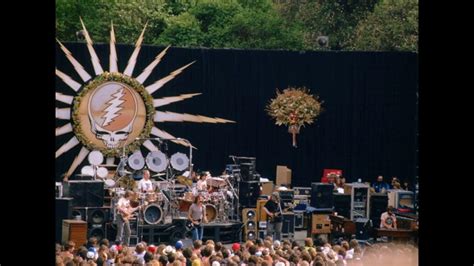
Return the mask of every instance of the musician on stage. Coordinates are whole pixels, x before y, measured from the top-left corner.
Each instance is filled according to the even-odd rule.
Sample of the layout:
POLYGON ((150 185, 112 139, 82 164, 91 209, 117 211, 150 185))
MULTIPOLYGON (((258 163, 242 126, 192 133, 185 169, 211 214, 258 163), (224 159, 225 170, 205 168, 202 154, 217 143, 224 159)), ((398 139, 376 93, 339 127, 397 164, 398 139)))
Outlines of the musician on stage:
POLYGON ((392 206, 388 206, 387 211, 383 213, 382 212, 381 219, 380 228, 391 229, 397 229, 397 220, 395 214, 393 214, 393 208, 392 206))
POLYGON ((263 209, 267 214, 267 225, 266 236, 272 236, 274 240, 281 240, 282 224, 283 224, 282 213, 282 208, 278 192, 273 192, 269 201, 266 202, 263 209))
POLYGON ((207 179, 209 175, 209 172, 202 172, 200 175, 200 179, 198 181, 196 186, 198 191, 208 191, 207 179))
POLYGON ((193 226, 192 231, 192 237, 193 241, 198 240, 202 240, 203 236, 203 229, 202 222, 207 223, 206 215, 206 211, 205 205, 202 204, 202 200, 200 195, 197 195, 194 200, 194 202, 189 208, 188 214, 188 218, 192 223, 193 226))
POLYGON ((151 182, 150 178, 150 174, 149 170, 145 169, 147 170, 143 170, 143 177, 138 183, 138 190, 145 193, 148 192, 152 192, 154 191, 152 182, 151 182))
POLYGON ((130 236, 131 232, 129 220, 136 209, 130 206, 130 200, 132 199, 133 193, 132 191, 126 191, 124 195, 118 201, 117 206, 116 204, 117 210, 117 231, 116 240, 128 246, 130 241, 130 236))

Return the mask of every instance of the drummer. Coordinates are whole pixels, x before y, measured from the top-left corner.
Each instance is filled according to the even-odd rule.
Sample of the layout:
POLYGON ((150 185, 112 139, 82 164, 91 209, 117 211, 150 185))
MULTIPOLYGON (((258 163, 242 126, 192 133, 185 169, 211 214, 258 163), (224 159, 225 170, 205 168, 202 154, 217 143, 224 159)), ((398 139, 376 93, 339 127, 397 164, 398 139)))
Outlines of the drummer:
POLYGON ((143 169, 143 178, 139 181, 138 186, 138 190, 141 192, 145 193, 154 192, 152 181, 150 179, 150 174, 149 170, 145 169, 144 171, 143 169))
POLYGON ((198 191, 208 191, 208 185, 206 180, 210 175, 210 173, 208 172, 202 172, 196 186, 198 191))

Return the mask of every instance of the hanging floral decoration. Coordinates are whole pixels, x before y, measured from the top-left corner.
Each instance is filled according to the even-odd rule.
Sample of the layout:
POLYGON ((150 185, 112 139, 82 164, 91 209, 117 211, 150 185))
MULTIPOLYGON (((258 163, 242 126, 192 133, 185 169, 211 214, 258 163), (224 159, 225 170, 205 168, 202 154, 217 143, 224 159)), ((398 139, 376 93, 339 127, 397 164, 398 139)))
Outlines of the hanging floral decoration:
POLYGON ((298 88, 290 87, 280 92, 278 89, 276 98, 270 100, 269 106, 267 104, 266 111, 271 117, 275 119, 275 124, 288 126, 288 130, 292 135, 293 147, 297 147, 296 142, 296 134, 299 134, 300 128, 306 124, 312 124, 320 114, 322 111, 322 102, 318 99, 320 97, 309 94, 309 89, 304 87, 298 88))

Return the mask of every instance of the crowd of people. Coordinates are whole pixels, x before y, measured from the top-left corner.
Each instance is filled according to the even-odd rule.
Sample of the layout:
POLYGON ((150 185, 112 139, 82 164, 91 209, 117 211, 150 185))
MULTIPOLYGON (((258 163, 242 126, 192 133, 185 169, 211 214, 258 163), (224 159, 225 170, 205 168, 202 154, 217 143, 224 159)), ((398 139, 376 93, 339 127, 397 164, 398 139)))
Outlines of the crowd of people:
POLYGON ((218 266, 222 265, 235 266, 308 266, 361 265, 365 266, 386 265, 418 265, 418 251, 415 246, 390 243, 379 243, 368 246, 361 246, 358 241, 354 239, 347 241, 340 239, 331 244, 318 237, 313 244, 313 239, 307 238, 300 244, 296 241, 282 240, 284 241, 273 240, 270 235, 265 238, 229 245, 224 245, 220 242, 196 240, 189 246, 185 247, 182 241, 177 241, 174 246, 161 244, 156 246, 152 244, 141 242, 134 246, 121 245, 119 242, 111 243, 106 239, 102 239, 99 243, 95 237, 90 238, 86 245, 77 247, 74 242, 70 241, 62 246, 57 243, 56 252, 56 266, 94 265, 103 266, 118 265, 185 266, 218 266))

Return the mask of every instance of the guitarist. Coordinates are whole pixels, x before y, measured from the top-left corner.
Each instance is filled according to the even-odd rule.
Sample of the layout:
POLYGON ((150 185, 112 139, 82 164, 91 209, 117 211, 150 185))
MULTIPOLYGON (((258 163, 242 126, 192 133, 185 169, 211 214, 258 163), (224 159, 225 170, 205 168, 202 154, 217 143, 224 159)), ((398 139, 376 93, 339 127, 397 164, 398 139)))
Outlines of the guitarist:
POLYGON ((119 241, 125 245, 129 246, 131 232, 129 220, 131 217, 134 211, 136 211, 138 207, 133 209, 130 205, 130 201, 132 198, 134 192, 130 191, 126 191, 123 197, 120 198, 117 204, 117 232, 116 241, 119 241))
POLYGON ((267 214, 267 229, 266 236, 272 236, 274 240, 281 240, 282 224, 283 224, 281 203, 279 197, 279 192, 273 192, 269 201, 266 202, 263 209, 267 214))
POLYGON ((200 195, 198 194, 195 198, 193 203, 190 207, 188 213, 188 218, 192 223, 192 237, 193 241, 198 240, 202 240, 203 236, 203 229, 202 222, 207 223, 206 213, 205 209, 205 205, 202 204, 202 200, 200 195))

